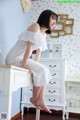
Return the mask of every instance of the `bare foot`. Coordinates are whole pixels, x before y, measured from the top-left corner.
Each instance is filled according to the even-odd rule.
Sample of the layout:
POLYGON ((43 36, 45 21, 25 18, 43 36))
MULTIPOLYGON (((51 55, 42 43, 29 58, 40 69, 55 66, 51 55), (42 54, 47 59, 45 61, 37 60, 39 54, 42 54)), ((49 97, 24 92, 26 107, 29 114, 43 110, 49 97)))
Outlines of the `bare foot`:
POLYGON ((30 102, 38 109, 43 110, 40 106, 36 104, 36 100, 35 100, 32 98, 30 98, 30 102))
POLYGON ((45 104, 44 101, 38 101, 37 100, 36 105, 41 107, 44 111, 51 113, 52 113, 49 109, 45 104))

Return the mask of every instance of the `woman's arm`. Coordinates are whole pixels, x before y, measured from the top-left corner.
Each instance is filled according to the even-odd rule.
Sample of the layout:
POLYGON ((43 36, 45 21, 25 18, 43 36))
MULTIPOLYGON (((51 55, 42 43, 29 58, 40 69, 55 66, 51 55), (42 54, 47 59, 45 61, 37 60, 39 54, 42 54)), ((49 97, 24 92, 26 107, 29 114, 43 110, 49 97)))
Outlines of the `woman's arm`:
POLYGON ((22 67, 25 68, 27 68, 27 65, 26 65, 28 58, 29 58, 32 51, 32 43, 29 41, 28 40, 26 51, 25 51, 22 63, 22 67))
POLYGON ((39 59, 41 54, 41 50, 39 49, 37 50, 36 51, 35 58, 34 59, 35 61, 39 61, 39 59))
MULTIPOLYGON (((27 47, 24 55, 22 63, 22 67, 24 67, 25 69, 26 65, 26 64, 31 52, 32 52, 32 48, 33 42, 32 44, 29 40, 27 46, 27 47)), ((28 29, 29 31, 34 32, 39 32, 40 30, 39 24, 35 23, 31 25, 28 29)), ((36 55, 35 60, 38 60, 40 52, 40 50, 37 50, 37 54, 36 55)))

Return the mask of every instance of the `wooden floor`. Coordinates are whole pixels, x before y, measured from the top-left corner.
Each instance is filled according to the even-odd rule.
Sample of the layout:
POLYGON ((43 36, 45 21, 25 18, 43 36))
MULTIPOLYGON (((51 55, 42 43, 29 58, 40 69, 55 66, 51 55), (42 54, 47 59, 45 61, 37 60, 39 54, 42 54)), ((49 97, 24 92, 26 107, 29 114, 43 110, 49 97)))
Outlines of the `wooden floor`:
MULTIPOLYGON (((54 110, 52 114, 46 113, 41 112, 40 116, 40 120, 62 120, 62 113, 60 112, 54 112, 54 110)), ((22 116, 23 117, 15 120, 36 120, 36 118, 35 114, 36 116, 35 111, 28 111, 27 113, 25 112, 26 113, 22 116)), ((80 115, 78 114, 70 114, 70 116, 68 120, 80 120, 80 115)))
MULTIPOLYGON (((60 116, 51 115, 47 114, 41 114, 40 120, 62 120, 62 117, 60 116)), ((24 114, 23 119, 16 119, 19 120, 37 120, 35 118, 35 114, 31 113, 26 115, 25 116, 24 114)), ((69 120, 80 120, 80 118, 78 118, 70 117, 69 120)))

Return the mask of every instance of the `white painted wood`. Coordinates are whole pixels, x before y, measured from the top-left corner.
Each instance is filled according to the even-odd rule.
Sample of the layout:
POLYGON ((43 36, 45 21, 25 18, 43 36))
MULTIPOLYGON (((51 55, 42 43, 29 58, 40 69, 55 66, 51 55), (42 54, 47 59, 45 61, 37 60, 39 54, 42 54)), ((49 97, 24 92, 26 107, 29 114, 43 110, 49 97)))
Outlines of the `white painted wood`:
MULTIPOLYGON (((11 114, 12 100, 12 93, 18 89, 19 88, 27 86, 31 86, 32 85, 32 81, 31 76, 28 70, 24 69, 14 66, 4 65, 0 65, 0 91, 3 91, 4 95, 4 102, 3 109, 2 113, 7 113, 7 120, 11 120, 11 114)), ((36 120, 38 120, 40 116, 39 111, 36 111, 36 120)), ((23 110, 22 113, 23 115, 23 110)))
POLYGON ((36 120, 40 120, 40 110, 38 109, 36 109, 36 120))
POLYGON ((66 81, 66 102, 67 100, 66 109, 66 119, 69 119, 69 113, 79 113, 80 115, 80 76, 71 76, 67 78, 66 81))
MULTIPOLYGON (((65 108, 66 104, 65 93, 65 60, 61 58, 55 59, 46 59, 48 58, 44 59, 44 58, 40 60, 40 62, 48 67, 49 67, 50 70, 53 78, 52 79, 47 86, 45 94, 45 101, 49 108, 49 109, 58 110, 62 110, 63 114, 62 115, 62 119, 65 120, 65 108)), ((33 107, 31 103, 30 103, 28 99, 29 99, 29 95, 30 97, 32 92, 31 89, 33 88, 29 87, 25 87, 27 88, 23 90, 23 96, 22 105, 23 105, 28 108, 33 107)))

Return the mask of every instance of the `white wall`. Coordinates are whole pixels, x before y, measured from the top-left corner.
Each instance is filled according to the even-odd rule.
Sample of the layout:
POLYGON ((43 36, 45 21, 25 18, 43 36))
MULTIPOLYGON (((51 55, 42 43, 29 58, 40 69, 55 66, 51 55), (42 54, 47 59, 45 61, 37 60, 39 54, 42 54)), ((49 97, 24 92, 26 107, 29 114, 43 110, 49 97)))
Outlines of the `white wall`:
MULTIPOLYGON (((2 45, 2 49, 3 63, 5 62, 5 58, 7 54, 10 49, 14 44, 17 40, 17 36, 24 30, 29 26, 30 22, 30 13, 31 13, 30 11, 24 14, 22 10, 21 3, 20 5, 20 0, 0 0, 0 44, 2 45)), ((19 106, 20 102, 20 90, 17 91, 17 92, 13 94, 12 111, 12 116, 18 113, 20 110, 19 111, 20 105, 19 106)), ((2 108, 3 95, 0 91, 0 112, 2 108)))
POLYGON ((62 57, 66 59, 67 63, 67 67, 66 65, 68 71, 67 71, 68 73, 66 74, 71 75, 80 75, 80 25, 79 27, 80 23, 80 4, 59 4, 57 1, 59 0, 39 0, 34 2, 33 3, 32 10, 33 14, 31 16, 33 22, 36 22, 36 17, 37 19, 39 15, 43 10, 48 9, 50 9, 57 13, 58 14, 68 14, 69 16, 69 18, 74 18, 74 24, 73 31, 73 35, 61 36, 63 37, 56 38, 52 38, 48 37, 48 41, 52 43, 50 44, 57 43, 61 43, 62 45, 62 57))
POLYGON ((6 55, 9 50, 13 45, 16 41, 17 40, 17 36, 30 24, 30 20, 29 18, 30 12, 28 12, 24 14, 21 7, 20 2, 20 0, 4 0, 0 2, 1 11, 0 18, 1 24, 2 34, 1 32, 2 38, 1 38, 3 49, 3 60, 4 60, 6 55))

